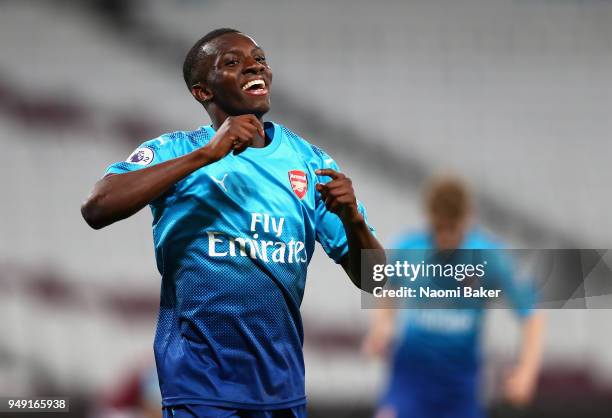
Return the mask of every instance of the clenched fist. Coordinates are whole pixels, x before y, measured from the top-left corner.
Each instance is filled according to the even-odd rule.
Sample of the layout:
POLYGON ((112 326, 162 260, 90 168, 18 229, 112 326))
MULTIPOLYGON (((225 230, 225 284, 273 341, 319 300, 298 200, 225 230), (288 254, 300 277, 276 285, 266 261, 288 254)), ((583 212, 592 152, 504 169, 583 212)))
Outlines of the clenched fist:
POLYGON ((204 147, 211 162, 215 162, 223 158, 233 150, 234 154, 237 155, 253 144, 253 140, 258 135, 265 139, 264 129, 261 122, 252 114, 227 117, 210 142, 204 147))

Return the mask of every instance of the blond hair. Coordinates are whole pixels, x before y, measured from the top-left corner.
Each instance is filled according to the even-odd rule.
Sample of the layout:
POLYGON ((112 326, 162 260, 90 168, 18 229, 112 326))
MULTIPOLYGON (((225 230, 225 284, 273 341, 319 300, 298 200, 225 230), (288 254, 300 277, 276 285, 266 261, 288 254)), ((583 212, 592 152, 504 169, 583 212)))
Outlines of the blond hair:
POLYGON ((425 190, 425 208, 429 216, 435 219, 442 219, 452 221, 461 221, 465 219, 471 209, 472 203, 471 191, 465 181, 458 176, 446 174, 444 175, 438 175, 429 181, 425 190))

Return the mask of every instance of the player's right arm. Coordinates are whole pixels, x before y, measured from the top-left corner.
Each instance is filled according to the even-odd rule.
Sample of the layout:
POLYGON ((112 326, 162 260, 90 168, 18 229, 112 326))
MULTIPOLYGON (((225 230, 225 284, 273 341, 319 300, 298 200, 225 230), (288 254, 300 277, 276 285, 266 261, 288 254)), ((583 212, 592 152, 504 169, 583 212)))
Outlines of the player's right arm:
POLYGON ((174 184, 201 167, 211 164, 223 158, 233 150, 235 154, 239 154, 252 144, 257 134, 265 138, 263 126, 259 120, 253 115, 241 115, 234 117, 228 117, 208 144, 203 147, 183 156, 142 169, 125 173, 107 175, 96 183, 90 195, 81 207, 81 213, 88 225, 95 229, 99 229, 126 218, 134 214, 165 192, 174 184))

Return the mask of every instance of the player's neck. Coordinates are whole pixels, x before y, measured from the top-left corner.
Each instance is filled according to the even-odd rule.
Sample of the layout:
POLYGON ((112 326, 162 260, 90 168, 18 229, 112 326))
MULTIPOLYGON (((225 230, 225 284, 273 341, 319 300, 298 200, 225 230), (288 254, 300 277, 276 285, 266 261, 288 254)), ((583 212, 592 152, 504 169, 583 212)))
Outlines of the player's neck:
MULTIPOLYGON (((263 148, 271 142, 272 138, 268 138, 267 132, 263 138, 258 134, 255 135, 251 147, 256 148, 263 148)), ((225 114, 219 115, 212 113, 210 116, 212 124, 214 130, 217 131, 229 115, 225 114)), ((259 116, 258 119, 263 124, 262 116, 259 116)))

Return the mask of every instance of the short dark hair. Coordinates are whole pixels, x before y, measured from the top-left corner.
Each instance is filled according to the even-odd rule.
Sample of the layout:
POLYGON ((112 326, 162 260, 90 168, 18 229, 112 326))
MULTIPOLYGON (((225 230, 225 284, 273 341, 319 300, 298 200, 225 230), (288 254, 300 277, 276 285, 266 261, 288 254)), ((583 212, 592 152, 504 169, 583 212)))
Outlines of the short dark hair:
POLYGON ((209 42, 217 38, 218 37, 228 33, 241 33, 240 31, 230 28, 221 28, 210 31, 195 43, 186 55, 183 66, 183 76, 188 89, 191 90, 191 89, 198 77, 197 69, 198 69, 201 61, 205 58, 205 54, 203 51, 203 47, 209 42))

